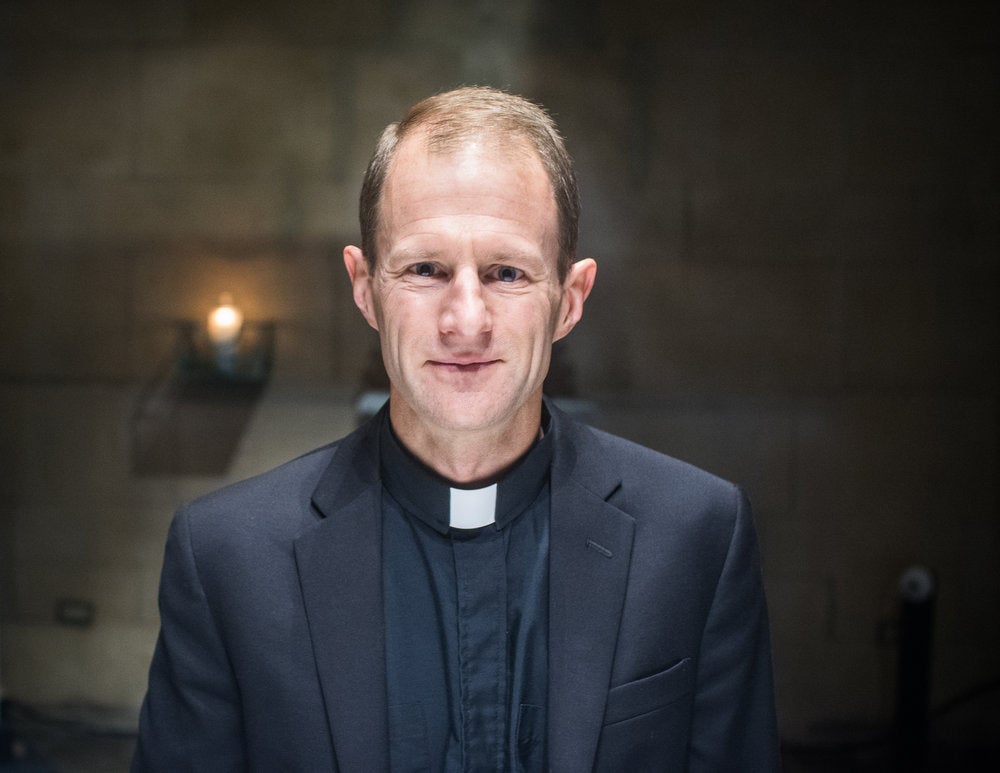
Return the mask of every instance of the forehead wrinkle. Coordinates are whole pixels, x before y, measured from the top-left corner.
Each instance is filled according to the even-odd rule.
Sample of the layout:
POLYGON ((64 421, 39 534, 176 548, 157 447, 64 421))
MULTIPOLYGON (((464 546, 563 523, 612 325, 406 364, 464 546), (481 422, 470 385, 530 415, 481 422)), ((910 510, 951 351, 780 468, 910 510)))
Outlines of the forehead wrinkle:
MULTIPOLYGON (((438 259, 453 252, 462 245, 478 258, 484 257, 544 261, 546 257, 545 249, 552 236, 546 232, 544 243, 538 244, 521 230, 521 222, 515 217, 504 217, 498 214, 458 213, 438 213, 431 217, 422 216, 411 218, 386 217, 381 252, 390 261, 407 260, 438 259), (406 229, 406 233, 400 237, 397 231, 395 242, 390 244, 389 237, 393 226, 406 229)), ((498 201, 505 201, 505 197, 491 197, 498 201)))
MULTIPOLYGON (((454 244, 468 246, 470 252, 476 260, 487 260, 501 263, 505 261, 544 263, 546 258, 544 252, 535 248, 533 243, 516 233, 490 232, 467 230, 457 234, 454 244), (498 238, 501 242, 495 243, 498 238)), ((439 233, 429 231, 425 233, 418 232, 408 235, 392 249, 386 253, 387 259, 393 262, 418 262, 424 260, 449 260, 453 252, 452 245, 441 246, 439 233), (421 243, 425 239, 432 240, 433 244, 425 246, 421 243)))
MULTIPOLYGON (((478 227, 467 229, 472 237, 494 233, 503 235, 509 223, 513 238, 520 238, 524 200, 539 193, 538 183, 544 186, 544 206, 549 224, 541 224, 544 232, 538 255, 535 250, 520 250, 516 246, 504 251, 515 257, 546 261, 549 246, 558 253, 558 209, 550 180, 537 153, 522 141, 501 143, 498 138, 476 136, 447 148, 436 149, 418 134, 404 139, 390 164, 381 198, 381 209, 376 236, 379 253, 394 258, 388 251, 398 252, 389 240, 398 234, 399 229, 413 228, 413 233, 405 235, 404 240, 420 234, 420 220, 428 221, 469 218, 468 222, 478 227), (453 186, 436 185, 428 195, 445 205, 443 209, 426 215, 421 208, 424 197, 410 195, 409 189, 414 183, 434 177, 433 168, 443 161, 456 177, 453 186), (499 164, 493 150, 500 151, 501 159, 512 159, 504 187, 477 186, 476 181, 485 174, 487 180, 499 164), (483 202, 483 207, 477 211, 476 201, 483 202), (453 211, 449 202, 455 202, 453 211)), ((436 236, 434 226, 427 225, 428 236, 436 236)), ((454 230, 461 235, 461 227, 460 223, 454 230)), ((425 255, 433 251, 416 249, 425 255)))

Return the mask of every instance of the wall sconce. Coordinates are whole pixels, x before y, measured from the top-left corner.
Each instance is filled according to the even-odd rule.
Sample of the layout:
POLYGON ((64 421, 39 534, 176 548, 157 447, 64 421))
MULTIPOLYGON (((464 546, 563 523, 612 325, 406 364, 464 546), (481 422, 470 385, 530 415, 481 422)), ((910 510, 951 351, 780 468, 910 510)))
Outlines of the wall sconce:
POLYGON ((198 320, 182 319, 174 321, 175 347, 172 359, 145 385, 138 397, 130 422, 133 472, 138 475, 224 475, 237 452, 242 435, 269 377, 273 360, 275 333, 275 322, 246 320, 230 294, 222 294, 217 306, 198 320))
POLYGON ((272 366, 274 341, 274 323, 247 321, 230 293, 222 293, 217 304, 209 313, 203 323, 184 321, 178 322, 178 368, 181 379, 189 383, 258 384, 266 380, 272 366))

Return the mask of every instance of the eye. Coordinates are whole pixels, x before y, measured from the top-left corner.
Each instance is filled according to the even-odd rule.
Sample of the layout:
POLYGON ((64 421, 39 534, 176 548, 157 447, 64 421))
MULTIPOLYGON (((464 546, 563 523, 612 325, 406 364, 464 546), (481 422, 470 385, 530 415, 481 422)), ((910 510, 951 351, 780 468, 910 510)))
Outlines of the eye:
POLYGON ((497 280, 504 283, 509 283, 514 282, 520 279, 524 276, 524 272, 519 269, 509 266, 500 266, 494 270, 494 275, 497 280))
POLYGON ((432 277, 438 272, 434 264, 429 262, 420 262, 411 267, 411 272, 421 277, 432 277))

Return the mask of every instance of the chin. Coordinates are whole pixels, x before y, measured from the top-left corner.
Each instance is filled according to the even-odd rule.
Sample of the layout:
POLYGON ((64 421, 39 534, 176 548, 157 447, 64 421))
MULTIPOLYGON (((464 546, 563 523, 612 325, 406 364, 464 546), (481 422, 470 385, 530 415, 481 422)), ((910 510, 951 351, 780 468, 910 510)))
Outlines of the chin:
POLYGON ((492 427, 501 427, 514 419, 524 402, 520 402, 498 399, 493 395, 482 394, 474 395, 454 394, 435 402, 428 412, 432 416, 435 423, 446 429, 471 431, 488 429, 492 427))

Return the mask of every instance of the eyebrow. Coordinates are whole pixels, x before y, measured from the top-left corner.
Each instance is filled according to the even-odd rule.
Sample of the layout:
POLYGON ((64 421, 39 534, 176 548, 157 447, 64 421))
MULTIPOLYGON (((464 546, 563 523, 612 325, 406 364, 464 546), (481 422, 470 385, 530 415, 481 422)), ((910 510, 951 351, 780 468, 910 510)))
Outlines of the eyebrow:
MULTIPOLYGON (((441 260, 444 251, 415 247, 404 247, 386 255, 386 264, 406 264, 424 262, 433 262, 441 260)), ((492 265, 504 265, 508 262, 535 263, 542 264, 546 262, 544 255, 539 252, 515 249, 504 250, 487 258, 488 262, 492 265)))
POLYGON ((440 255, 441 251, 415 248, 405 247, 390 252, 386 257, 388 261, 398 261, 408 263, 412 262, 429 261, 436 260, 440 255))

